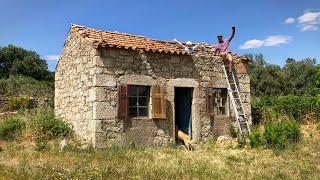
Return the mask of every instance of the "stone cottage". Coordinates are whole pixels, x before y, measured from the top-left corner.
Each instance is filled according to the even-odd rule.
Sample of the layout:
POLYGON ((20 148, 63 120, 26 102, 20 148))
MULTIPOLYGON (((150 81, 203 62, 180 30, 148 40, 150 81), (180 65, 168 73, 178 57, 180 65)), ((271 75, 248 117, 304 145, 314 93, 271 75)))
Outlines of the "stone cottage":
MULTIPOLYGON (((55 79, 55 112, 57 116, 62 118, 70 124, 74 130, 75 134, 81 141, 92 144, 96 147, 104 147, 117 143, 134 143, 144 146, 163 146, 176 141, 175 133, 178 129, 189 135, 195 142, 204 142, 212 138, 228 133, 228 124, 233 121, 230 102, 227 93, 227 83, 222 69, 223 59, 213 54, 213 46, 206 44, 199 45, 195 52, 191 54, 187 53, 179 44, 174 42, 151 39, 143 36, 99 30, 77 25, 71 25, 64 47, 56 68, 55 79)), ((250 89, 250 81, 247 73, 248 65, 248 59, 244 57, 233 55, 239 89, 247 115, 251 118, 250 89)))

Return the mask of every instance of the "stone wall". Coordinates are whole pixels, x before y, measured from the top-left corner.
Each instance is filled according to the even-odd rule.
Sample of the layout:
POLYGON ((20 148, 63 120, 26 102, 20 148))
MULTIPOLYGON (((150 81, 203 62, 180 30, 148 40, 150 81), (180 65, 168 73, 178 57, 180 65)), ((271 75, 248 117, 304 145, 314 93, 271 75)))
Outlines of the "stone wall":
POLYGON ((249 124, 252 124, 251 107, 251 99, 250 82, 250 78, 248 74, 248 62, 238 60, 236 61, 235 62, 236 74, 236 78, 238 82, 238 87, 240 92, 240 96, 242 100, 245 112, 247 115, 249 119, 249 124))
POLYGON ((75 33, 71 30, 67 39, 65 42, 64 48, 56 68, 55 77, 55 110, 56 116, 60 117, 67 121, 72 127, 77 137, 82 141, 90 143, 94 137, 93 134, 92 122, 93 114, 93 104, 92 95, 88 92, 91 92, 93 84, 93 76, 95 69, 94 57, 98 55, 96 49, 92 48, 90 43, 75 33))
MULTIPOLYGON (((124 141, 123 137, 129 134, 130 140, 141 142, 146 142, 152 146, 164 145, 175 140, 174 127, 174 87, 194 87, 192 107, 192 128, 193 139, 197 142, 204 141, 227 133, 227 126, 230 122, 230 117, 219 117, 211 118, 205 115, 206 104, 205 99, 207 87, 220 88, 226 88, 227 86, 223 72, 222 65, 223 63, 221 57, 213 56, 209 53, 204 53, 203 49, 192 56, 173 55, 111 48, 98 49, 99 50, 102 57, 96 57, 97 66, 97 70, 94 76, 96 89, 103 94, 107 94, 107 97, 100 98, 101 102, 96 105, 100 107, 100 103, 102 108, 96 108, 100 112, 109 112, 104 115, 101 114, 95 117, 97 124, 96 133, 98 141, 96 142, 98 146, 104 146, 102 142, 111 142, 124 141), (146 85, 150 86, 157 84, 165 87, 167 118, 166 120, 153 120, 149 118, 141 120, 137 119, 126 121, 117 118, 117 109, 118 105, 117 88, 121 84, 125 84, 146 85), (146 138, 144 134, 150 134, 146 138), (104 126, 99 124, 109 124, 104 126)), ((246 87, 248 76, 242 73, 239 80, 240 85, 244 85, 241 90, 246 90, 242 93, 245 95, 251 91, 246 87)), ((239 59, 236 59, 237 64, 242 64, 239 59)), ((251 102, 247 100, 245 106, 251 102)))

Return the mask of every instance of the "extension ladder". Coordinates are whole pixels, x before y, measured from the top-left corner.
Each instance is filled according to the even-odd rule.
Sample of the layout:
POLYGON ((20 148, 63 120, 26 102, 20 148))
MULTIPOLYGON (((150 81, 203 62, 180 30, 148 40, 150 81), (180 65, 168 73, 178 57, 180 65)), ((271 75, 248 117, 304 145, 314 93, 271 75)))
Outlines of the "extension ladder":
POLYGON ((228 87, 227 88, 228 94, 231 100, 232 108, 234 113, 238 131, 241 134, 248 134, 250 133, 250 129, 247 116, 246 115, 243 106, 242 101, 240 97, 240 93, 234 76, 234 72, 232 71, 228 73, 227 72, 225 65, 222 66, 226 78, 228 87))

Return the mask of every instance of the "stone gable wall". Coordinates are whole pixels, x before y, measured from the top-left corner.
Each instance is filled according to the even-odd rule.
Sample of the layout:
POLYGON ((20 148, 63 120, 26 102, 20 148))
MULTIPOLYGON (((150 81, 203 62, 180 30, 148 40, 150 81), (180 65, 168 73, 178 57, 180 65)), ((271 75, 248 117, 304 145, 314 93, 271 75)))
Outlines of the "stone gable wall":
POLYGON ((91 123, 93 112, 93 107, 92 96, 90 93, 93 86, 93 76, 95 69, 94 57, 97 56, 97 50, 91 47, 90 43, 86 41, 76 33, 70 31, 68 38, 65 42, 64 48, 56 68, 55 77, 55 112, 56 116, 60 117, 67 121, 72 127, 77 137, 82 141, 91 143, 93 136, 93 129, 91 123))

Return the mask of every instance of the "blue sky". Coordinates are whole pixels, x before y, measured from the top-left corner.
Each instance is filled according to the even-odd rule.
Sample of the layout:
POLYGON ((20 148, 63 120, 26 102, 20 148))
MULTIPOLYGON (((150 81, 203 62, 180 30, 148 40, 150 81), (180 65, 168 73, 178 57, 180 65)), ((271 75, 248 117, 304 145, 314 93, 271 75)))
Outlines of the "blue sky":
POLYGON ((231 46, 232 51, 240 54, 247 53, 264 53, 267 62, 282 65, 289 56, 298 60, 307 57, 311 57, 320 60, 320 0, 233 0, 216 1, 202 0, 163 0, 159 1, 145 0, 107 0, 103 1, 87 0, 51 0, 0 0, 0 46, 12 44, 38 52, 44 58, 48 60, 49 68, 53 70, 56 63, 56 59, 62 50, 65 39, 71 23, 78 24, 100 29, 144 35, 156 39, 172 40, 174 37, 181 41, 204 42, 212 44, 217 43, 216 36, 219 32, 226 37, 230 34, 232 25, 237 27, 237 32, 231 46))

